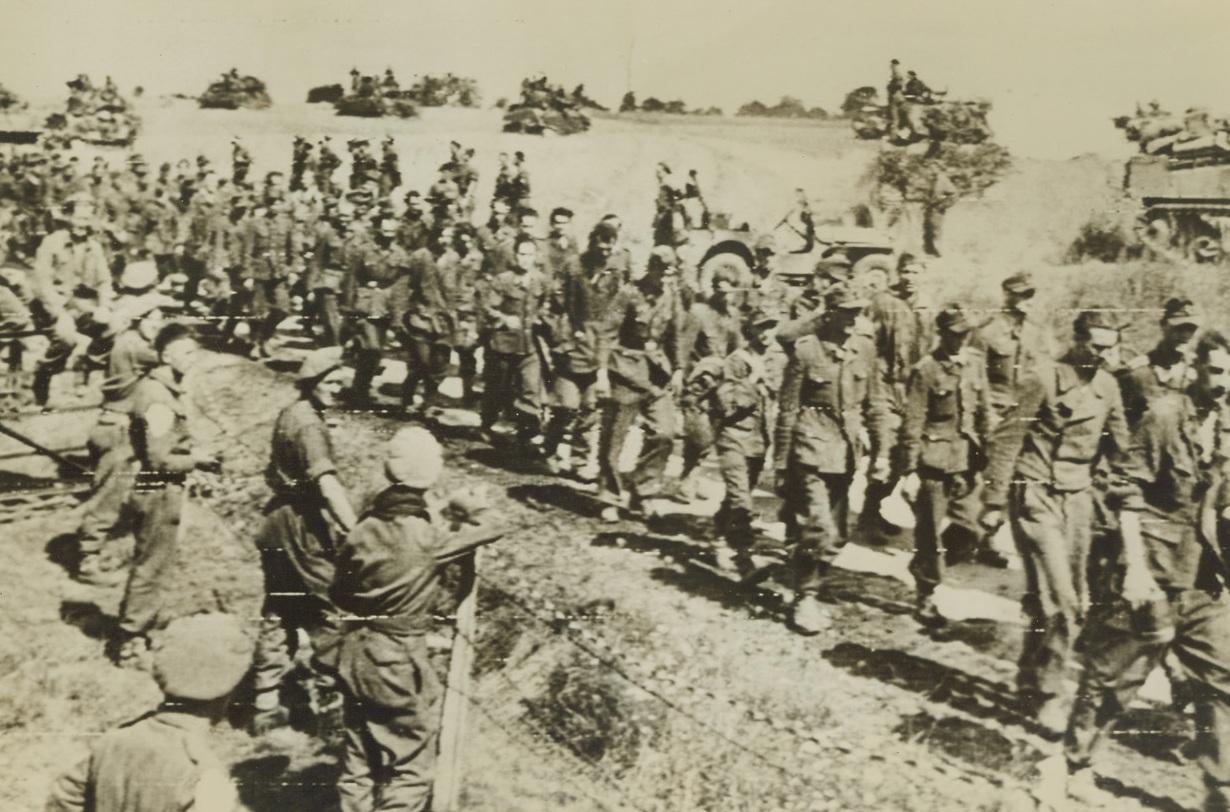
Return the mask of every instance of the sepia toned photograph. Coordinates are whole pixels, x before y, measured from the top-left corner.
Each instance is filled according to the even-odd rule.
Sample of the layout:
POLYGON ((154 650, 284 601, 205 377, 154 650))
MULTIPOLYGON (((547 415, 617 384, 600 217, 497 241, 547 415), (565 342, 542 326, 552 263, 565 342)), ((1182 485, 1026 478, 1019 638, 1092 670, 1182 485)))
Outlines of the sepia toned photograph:
POLYGON ((67 812, 1230 812, 1230 48, 1230 8, 1212 0, 754 2, 499 0, 65 0, 8 4, 0 31, 0 810, 67 812))

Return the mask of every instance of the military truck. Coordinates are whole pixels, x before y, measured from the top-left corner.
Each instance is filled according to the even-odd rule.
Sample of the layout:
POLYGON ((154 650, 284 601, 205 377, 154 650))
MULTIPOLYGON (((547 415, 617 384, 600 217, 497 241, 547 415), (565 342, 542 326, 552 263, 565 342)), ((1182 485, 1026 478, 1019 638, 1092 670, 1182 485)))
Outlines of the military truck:
POLYGON ((264 82, 252 76, 241 76, 233 70, 225 74, 218 80, 210 84, 206 91, 198 97, 199 108, 207 109, 267 109, 272 103, 264 82))

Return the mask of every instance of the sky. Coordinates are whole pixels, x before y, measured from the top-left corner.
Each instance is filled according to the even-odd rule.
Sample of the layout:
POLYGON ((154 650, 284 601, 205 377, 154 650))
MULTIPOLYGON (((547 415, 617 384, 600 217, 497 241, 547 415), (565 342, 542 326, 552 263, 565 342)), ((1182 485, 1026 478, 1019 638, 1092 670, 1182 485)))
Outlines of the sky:
POLYGON ((1173 111, 1201 104, 1217 114, 1230 113, 1230 4, 1222 0, 814 0, 707 0, 192 0, 4 0, 6 25, 0 28, 0 82, 29 99, 54 100, 64 96, 63 82, 82 72, 113 76, 123 89, 142 84, 150 94, 199 93, 213 77, 232 66, 266 80, 273 98, 301 102, 311 86, 346 81, 352 65, 369 74, 392 66, 405 84, 415 74, 452 72, 477 79, 487 101, 515 96, 521 78, 536 71, 569 88, 583 82, 591 96, 613 107, 628 88, 640 97, 681 98, 691 107, 721 106, 729 113, 754 98, 771 104, 785 94, 834 111, 849 90, 865 84, 883 87, 893 57, 954 98, 985 97, 994 103, 991 121, 999 140, 1019 155, 1061 159, 1090 151, 1111 154, 1128 150, 1109 119, 1154 98, 1173 111))

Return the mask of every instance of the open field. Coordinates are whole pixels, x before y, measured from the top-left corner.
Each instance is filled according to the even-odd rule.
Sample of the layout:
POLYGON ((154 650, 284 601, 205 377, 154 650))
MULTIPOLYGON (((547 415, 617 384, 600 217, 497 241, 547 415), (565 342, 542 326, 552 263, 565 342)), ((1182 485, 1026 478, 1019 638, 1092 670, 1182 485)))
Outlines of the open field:
MULTIPOLYGON (((789 632, 771 595, 733 586, 694 562, 712 560, 707 521, 675 515, 660 523, 604 525, 576 492, 461 435, 449 440, 450 483, 490 485, 510 535, 484 560, 465 810, 585 812, 602 809, 729 812, 772 810, 998 810, 1048 745, 1022 723, 1010 695, 1021 624, 1015 619, 970 618, 941 639, 923 636, 909 616, 910 586, 860 563, 861 546, 834 575, 834 627, 810 640, 789 632)), ((201 111, 189 102, 140 101, 145 127, 137 148, 153 163, 205 154, 222 172, 229 171, 229 138, 240 134, 254 155, 253 174, 289 169, 291 137, 331 135, 340 155, 349 136, 396 137, 408 187, 425 190, 454 138, 477 149, 481 200, 488 199, 498 151, 525 151, 538 207, 571 206, 579 231, 609 211, 622 216, 636 258, 648 254, 657 161, 698 171, 711 208, 768 228, 783 216, 798 186, 807 189, 820 216, 838 216, 867 197, 862 174, 879 145, 856 140, 838 124, 662 117, 654 123, 602 116, 587 135, 548 139, 500 133, 497 110, 426 110, 420 120, 377 121, 336 118, 327 107, 282 103, 267 111, 201 111)), ((89 736, 142 712, 157 695, 147 675, 114 669, 101 652, 119 594, 72 584, 64 569, 65 537, 77 524, 70 510, 29 516, 0 529, 0 809, 38 809, 51 778, 83 753, 89 736)), ((1140 326, 1127 340, 1139 348, 1151 341, 1161 298, 1178 289, 1205 303, 1215 326, 1230 326, 1226 277, 1208 269, 1154 265, 1066 266, 1056 264, 1083 223, 1099 211, 1129 213, 1117 190, 1119 166, 1088 156, 1061 162, 1025 161, 983 200, 962 202, 948 215, 943 259, 932 262, 923 289, 930 298, 994 307, 1001 278, 1023 268, 1036 272, 1043 303, 1062 330, 1079 303, 1103 303, 1133 311, 1140 326)), ((215 359, 191 381, 194 428, 207 446, 222 451, 226 470, 191 503, 175 612, 223 608, 255 621, 261 578, 251 541, 266 492, 261 476, 273 417, 294 396, 283 364, 267 367, 227 357, 215 359)), ((250 811, 331 810, 334 744, 297 733, 254 740, 224 725, 217 736, 250 811)), ((1106 770, 1124 808, 1195 809, 1200 797, 1198 769, 1176 754, 1191 723, 1185 718, 1141 707, 1125 728, 1171 731, 1161 739, 1126 732, 1114 747, 1106 770)), ((378 447, 398 423, 369 414, 342 414, 335 434, 344 480, 359 503, 379 486, 378 447)), ((80 444, 86 412, 42 417, 37 428, 55 448, 80 444)), ((962 586, 1013 601, 1020 586, 972 568, 959 576, 962 586)), ((913 247, 919 235, 901 230, 902 247, 913 247)))

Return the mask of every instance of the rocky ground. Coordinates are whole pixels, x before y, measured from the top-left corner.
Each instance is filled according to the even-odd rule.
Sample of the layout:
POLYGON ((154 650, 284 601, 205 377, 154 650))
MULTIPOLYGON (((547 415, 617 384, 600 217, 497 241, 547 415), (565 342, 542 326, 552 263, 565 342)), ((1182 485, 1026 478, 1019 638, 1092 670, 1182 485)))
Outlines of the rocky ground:
MULTIPOLYGON (((901 540, 855 539, 830 580, 832 628, 811 639, 790 632, 772 584, 742 588, 713 570, 712 530, 705 518, 682 513, 604 525, 585 490, 476 442, 464 429, 440 429, 447 437, 450 485, 488 485, 509 534, 482 559, 464 808, 478 810, 734 810, 992 810, 1016 803, 1049 745, 1018 716, 1010 691, 1021 623, 1009 608, 1020 592, 1015 573, 959 567, 947 601, 973 607, 943 635, 924 636, 909 616, 911 589, 900 577, 901 540)), ((655 125, 599 120, 588 135, 550 140, 501 135, 492 111, 429 111, 420 122, 391 122, 411 184, 425 183, 454 135, 490 160, 482 182, 490 184, 496 150, 526 149, 540 205, 571 204, 582 224, 607 211, 620 211, 633 235, 644 235, 653 202, 652 164, 663 159, 700 171, 713 207, 750 212, 770 226, 788 207, 792 189, 803 184, 838 210, 858 196, 863 165, 874 149, 833 126, 692 122, 655 125)), ((0 531, 0 807, 36 810, 52 777, 83 753, 90 736, 144 711, 158 695, 148 675, 114 669, 102 655, 119 591, 75 586, 66 573, 76 515, 65 507, 47 511, 16 510, 0 531)), ((1185 284, 1202 298, 1225 295, 1223 281, 1205 274, 1146 266, 1070 268, 1052 264, 1090 211, 1116 204, 1111 163, 1086 158, 1022 166, 985 200, 954 208, 947 233, 954 255, 934 264, 934 294, 991 303, 999 277, 1019 267, 1035 268, 1057 324, 1069 321, 1071 304, 1095 295, 1127 307, 1156 307, 1160 295, 1185 284)), ((292 338, 279 360, 263 365, 216 355, 191 381, 192 423, 203 443, 223 453, 224 474, 200 479, 188 512, 173 615, 221 608, 255 622, 261 586, 252 539, 266 491, 261 477, 273 417, 294 395, 288 376, 297 348, 292 338)), ((266 111, 207 111, 149 103, 141 149, 153 162, 201 149, 222 165, 231 133, 243 132, 261 169, 288 162, 291 134, 382 132, 386 123, 356 122, 289 105, 266 111)), ((334 809, 336 738, 305 729, 253 739, 225 724, 216 734, 249 810, 334 809)), ((1132 710, 1108 755, 1104 785, 1118 796, 1114 808, 1197 809, 1200 777, 1183 753, 1191 730, 1187 719, 1149 705, 1132 710)), ((335 432, 344 480, 359 503, 380 487, 379 445, 401 422, 388 414, 344 413, 335 432)), ((71 450, 83 443, 91 412, 83 409, 17 421, 50 446, 71 450)), ((49 477, 49 470, 5 446, 0 467, 28 477, 49 477)), ((55 402, 64 408, 81 404, 64 389, 55 402)), ((1147 327, 1131 337, 1139 345, 1150 339, 1147 327)))

